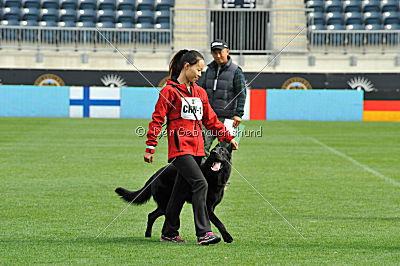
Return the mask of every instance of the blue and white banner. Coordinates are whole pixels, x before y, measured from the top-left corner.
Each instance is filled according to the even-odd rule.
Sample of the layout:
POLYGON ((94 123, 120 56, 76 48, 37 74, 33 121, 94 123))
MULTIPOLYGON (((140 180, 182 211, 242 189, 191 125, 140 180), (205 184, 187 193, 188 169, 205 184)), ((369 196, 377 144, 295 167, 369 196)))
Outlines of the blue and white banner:
POLYGON ((120 118, 121 101, 120 88, 104 87, 70 87, 70 117, 77 118, 87 117, 96 118, 120 118))

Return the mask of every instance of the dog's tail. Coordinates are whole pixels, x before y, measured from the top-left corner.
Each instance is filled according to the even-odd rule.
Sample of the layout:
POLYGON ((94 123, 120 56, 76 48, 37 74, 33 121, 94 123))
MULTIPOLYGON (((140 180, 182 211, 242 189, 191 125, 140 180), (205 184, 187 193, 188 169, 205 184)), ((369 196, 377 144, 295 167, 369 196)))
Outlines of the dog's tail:
POLYGON ((116 188, 115 191, 121 198, 129 203, 137 205, 140 205, 145 203, 150 200, 151 196, 152 196, 151 191, 151 183, 153 182, 154 178, 155 177, 153 177, 148 180, 144 186, 144 187, 137 191, 132 191, 125 189, 121 187, 116 188))

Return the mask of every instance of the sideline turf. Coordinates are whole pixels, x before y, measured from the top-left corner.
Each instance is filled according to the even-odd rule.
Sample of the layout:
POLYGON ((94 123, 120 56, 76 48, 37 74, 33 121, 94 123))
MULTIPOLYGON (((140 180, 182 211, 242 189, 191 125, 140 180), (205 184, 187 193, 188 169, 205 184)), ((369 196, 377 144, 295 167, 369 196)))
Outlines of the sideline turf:
POLYGON ((0 118, 0 236, 0 264, 56 263, 133 264, 318 264, 397 264, 400 260, 400 186, 388 182, 351 161, 316 143, 312 138, 395 181, 400 183, 400 123, 336 122, 282 122, 246 121, 246 130, 263 128, 263 136, 259 138, 242 138, 239 151, 234 153, 234 166, 280 213, 304 235, 304 240, 253 190, 237 172, 232 172, 231 185, 216 212, 235 239, 232 244, 223 243, 208 247, 196 247, 191 206, 185 205, 181 218, 182 224, 181 235, 189 241, 185 244, 160 243, 158 239, 163 219, 157 220, 151 240, 144 237, 147 214, 156 207, 153 201, 143 206, 131 206, 96 239, 97 235, 127 206, 113 193, 114 187, 121 186, 133 189, 141 188, 148 177, 166 163, 166 138, 162 139, 156 155, 156 162, 149 166, 143 162, 144 138, 134 135, 136 126, 147 126, 148 120, 0 118))

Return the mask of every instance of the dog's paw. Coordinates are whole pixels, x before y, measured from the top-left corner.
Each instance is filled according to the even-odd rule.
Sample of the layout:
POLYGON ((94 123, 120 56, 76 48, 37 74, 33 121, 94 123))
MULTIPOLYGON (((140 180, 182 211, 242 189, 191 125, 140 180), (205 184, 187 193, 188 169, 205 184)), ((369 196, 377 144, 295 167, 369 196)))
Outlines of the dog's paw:
POLYGON ((228 243, 232 243, 233 241, 233 240, 232 236, 228 233, 223 235, 222 235, 224 242, 228 243))

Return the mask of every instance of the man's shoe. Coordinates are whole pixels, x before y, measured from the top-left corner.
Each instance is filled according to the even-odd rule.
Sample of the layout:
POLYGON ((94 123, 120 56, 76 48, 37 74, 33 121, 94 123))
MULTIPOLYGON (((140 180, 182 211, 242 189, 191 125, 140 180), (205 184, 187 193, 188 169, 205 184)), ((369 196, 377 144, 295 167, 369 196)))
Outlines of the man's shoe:
POLYGON ((217 243, 221 241, 221 237, 216 234, 212 232, 206 232, 204 236, 198 237, 198 241, 197 244, 202 245, 216 244, 217 243))
POLYGON ((179 236, 174 236, 170 237, 162 235, 160 239, 161 242, 185 242, 187 241, 183 239, 178 235, 179 236))

